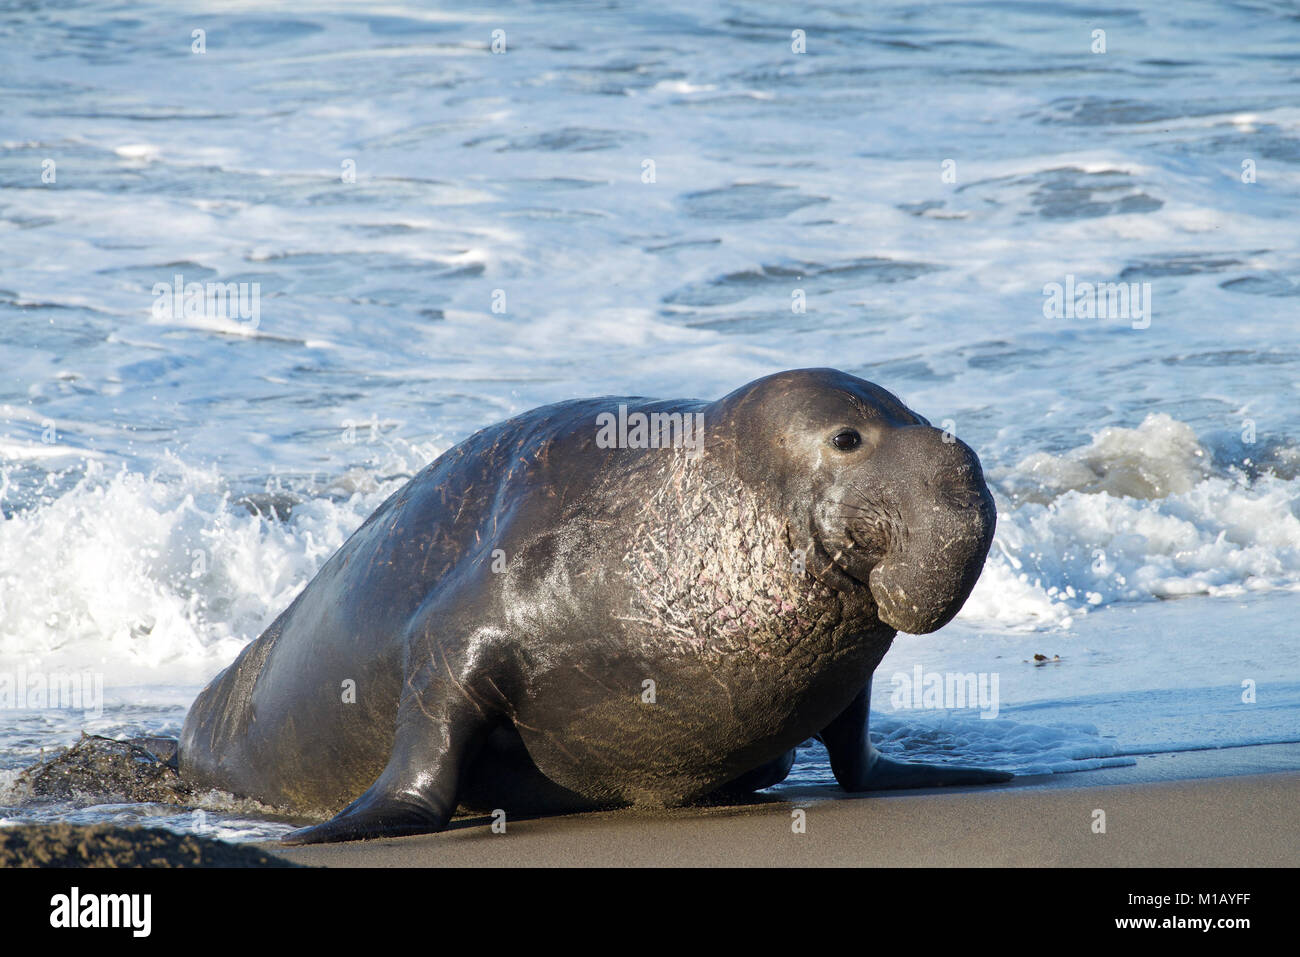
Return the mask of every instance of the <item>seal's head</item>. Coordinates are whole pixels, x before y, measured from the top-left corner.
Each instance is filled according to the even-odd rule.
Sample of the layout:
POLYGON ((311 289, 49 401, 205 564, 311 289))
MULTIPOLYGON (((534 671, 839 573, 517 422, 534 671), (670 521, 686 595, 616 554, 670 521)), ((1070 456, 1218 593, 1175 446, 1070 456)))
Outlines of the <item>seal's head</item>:
POLYGON ((881 621, 895 630, 918 634, 934 631, 952 619, 969 595, 981 571, 994 534, 996 511, 977 456, 965 443, 931 425, 880 386, 832 369, 806 369, 780 373, 757 380, 718 401, 715 413, 734 457, 733 466, 744 481, 780 498, 794 548, 806 548, 808 572, 839 589, 869 589, 881 621))

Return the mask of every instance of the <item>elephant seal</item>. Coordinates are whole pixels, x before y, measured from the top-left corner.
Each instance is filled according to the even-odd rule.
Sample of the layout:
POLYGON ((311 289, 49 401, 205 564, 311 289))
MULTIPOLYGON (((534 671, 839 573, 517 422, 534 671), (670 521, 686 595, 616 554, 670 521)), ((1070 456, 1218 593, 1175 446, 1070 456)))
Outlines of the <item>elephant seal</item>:
POLYGON ((715 402, 607 398, 567 401, 537 409, 476 433, 426 467, 371 515, 268 629, 199 695, 184 724, 177 761, 183 779, 329 820, 286 835, 287 844, 337 841, 439 831, 459 805, 516 814, 640 804, 667 806, 769 786, 785 777, 798 744, 816 734, 826 743, 836 780, 847 790, 1006 781, 1001 771, 902 764, 879 756, 867 738, 870 677, 898 630, 925 634, 946 624, 968 598, 995 532, 995 508, 976 455, 877 385, 832 369, 806 369, 762 377, 715 402), (645 423, 704 422, 703 442, 646 442, 645 423))

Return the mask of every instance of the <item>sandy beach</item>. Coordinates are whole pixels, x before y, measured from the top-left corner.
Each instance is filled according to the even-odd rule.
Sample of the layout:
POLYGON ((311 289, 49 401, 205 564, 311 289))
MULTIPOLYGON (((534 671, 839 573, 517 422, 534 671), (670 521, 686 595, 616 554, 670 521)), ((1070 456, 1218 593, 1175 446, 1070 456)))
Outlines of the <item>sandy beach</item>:
POLYGON ((509 822, 505 834, 492 834, 485 818, 465 818, 441 834, 382 841, 286 848, 265 844, 260 848, 297 864, 328 867, 733 866, 751 867, 1060 866, 1161 867, 1294 866, 1300 862, 1300 771, 1229 777, 1074 787, 1032 786, 884 794, 840 798, 818 788, 818 796, 794 801, 773 801, 740 807, 692 808, 653 812, 629 810, 509 822), (1093 833, 1094 810, 1105 811, 1106 833, 1093 833), (805 809, 805 832, 794 833, 794 810, 805 809))
POLYGON ((278 866, 392 868, 438 867, 1294 867, 1300 863, 1300 743, 1145 755, 1134 765, 1067 774, 1020 777, 1003 786, 847 794, 832 786, 796 786, 765 792, 749 804, 668 809, 635 809, 509 820, 504 833, 494 833, 487 815, 459 815, 443 833, 395 839, 290 847, 271 842, 234 844, 141 826, 18 825, 0 830, 0 867, 251 867, 278 866))

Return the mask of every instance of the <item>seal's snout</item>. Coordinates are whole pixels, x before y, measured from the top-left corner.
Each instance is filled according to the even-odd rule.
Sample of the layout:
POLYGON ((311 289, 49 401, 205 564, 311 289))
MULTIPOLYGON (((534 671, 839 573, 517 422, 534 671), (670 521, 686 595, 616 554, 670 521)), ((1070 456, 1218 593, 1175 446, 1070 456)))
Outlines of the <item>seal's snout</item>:
POLYGON ((871 572, 869 581, 881 621, 900 631, 915 634, 931 633, 949 622, 958 612, 977 581, 993 537, 997 514, 976 453, 951 435, 926 425, 899 429, 887 454, 903 531, 887 553, 871 572))

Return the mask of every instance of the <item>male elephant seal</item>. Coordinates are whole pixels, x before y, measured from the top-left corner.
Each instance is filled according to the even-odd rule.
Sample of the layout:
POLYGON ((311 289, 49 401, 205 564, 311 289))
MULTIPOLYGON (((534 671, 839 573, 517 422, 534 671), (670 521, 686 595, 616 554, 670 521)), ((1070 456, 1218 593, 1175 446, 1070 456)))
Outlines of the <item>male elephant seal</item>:
POLYGON ((332 820, 288 834, 288 843, 324 842, 438 831, 459 805, 514 814, 633 804, 680 805, 717 791, 740 794, 784 779, 797 744, 816 734, 826 745, 837 781, 847 790, 1005 781, 1003 772, 903 764, 881 757, 867 740, 870 677, 898 631, 930 633, 954 617, 980 573, 994 531, 995 510, 976 455, 872 383, 826 368, 768 375, 712 403, 611 397, 555 403, 480 431, 438 458, 378 508, 269 628, 199 695, 184 724, 178 766, 186 780, 332 820), (682 415, 654 423, 704 422, 703 441, 653 448, 635 414, 682 415), (632 427, 625 441, 611 443, 613 415, 632 427))

